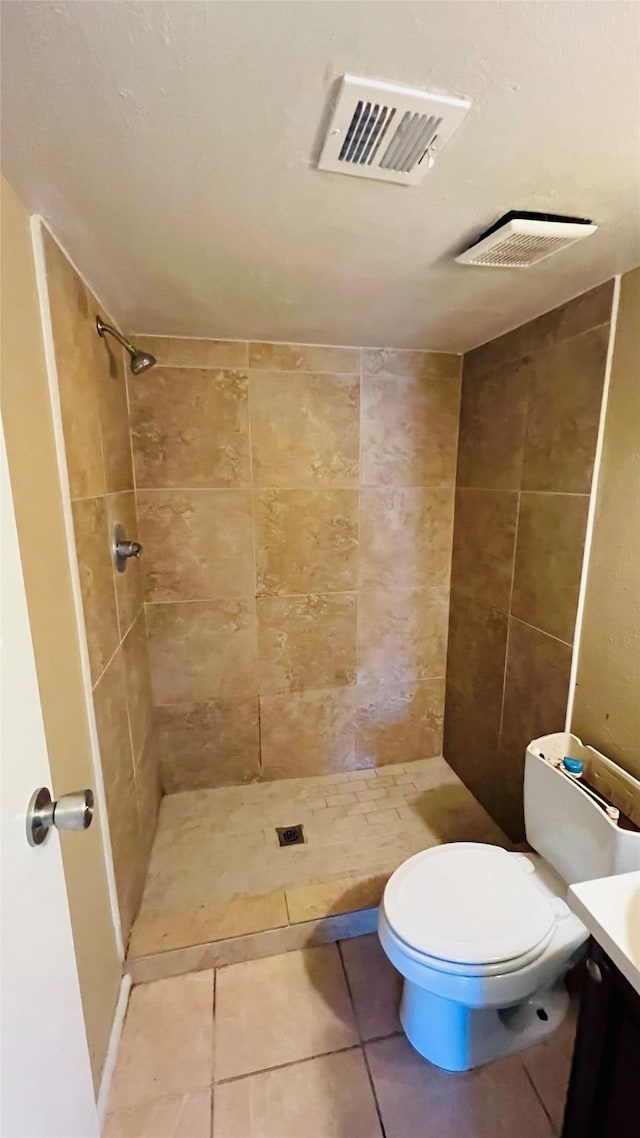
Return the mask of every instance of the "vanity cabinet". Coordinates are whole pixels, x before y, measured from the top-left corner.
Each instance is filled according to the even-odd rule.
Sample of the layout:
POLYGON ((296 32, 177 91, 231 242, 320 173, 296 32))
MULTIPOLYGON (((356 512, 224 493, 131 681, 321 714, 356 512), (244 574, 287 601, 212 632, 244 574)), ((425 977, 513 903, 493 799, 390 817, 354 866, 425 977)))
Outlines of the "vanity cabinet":
POLYGON ((582 991, 577 1030, 562 1133, 562 1138, 637 1138, 640 1133, 640 996, 598 945, 592 941, 587 964, 585 983, 582 991))

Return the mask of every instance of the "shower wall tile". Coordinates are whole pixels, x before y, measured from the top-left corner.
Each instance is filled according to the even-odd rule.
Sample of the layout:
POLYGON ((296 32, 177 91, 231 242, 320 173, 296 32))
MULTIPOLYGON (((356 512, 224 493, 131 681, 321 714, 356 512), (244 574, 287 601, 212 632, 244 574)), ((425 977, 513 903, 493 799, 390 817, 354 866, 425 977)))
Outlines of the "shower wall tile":
POLYGON ((459 488, 456 493, 451 582, 452 588, 466 595, 505 611, 509 608, 518 508, 518 496, 516 492, 479 490, 459 488))
POLYGON ((568 643, 573 642, 589 501, 588 495, 571 495, 522 492, 521 496, 516 553, 512 606, 514 616, 568 643))
POLYGON ((360 683, 378 682, 397 683, 445 676, 448 611, 449 596, 446 588, 427 589, 361 589, 359 596, 358 627, 358 679, 360 683))
POLYGON ((134 760, 138 760, 142 754, 152 724, 153 712, 153 704, 146 638, 146 622, 144 610, 141 609, 124 640, 121 648, 125 672, 128 712, 134 760))
POLYGON ((270 779, 320 775, 354 769, 361 764, 357 762, 355 748, 357 688, 353 687, 299 691, 260 696, 260 721, 263 777, 270 779))
POLYGON ((434 678, 411 684, 378 683, 362 684, 358 690, 356 754, 359 765, 370 766, 406 762, 440 754, 442 747, 444 711, 444 678, 434 678))
POLYGON ((614 283, 612 279, 519 327, 465 354, 464 363, 469 375, 480 376, 503 365, 540 351, 556 343, 608 323, 611 316, 614 283))
POLYGON ((450 575, 454 494, 452 486, 437 488, 393 487, 362 489, 360 493, 360 586, 365 587, 413 588, 448 585, 450 575))
MULTIPOLYGON (((144 604, 143 561, 132 557, 127 563, 126 572, 120 573, 113 565, 113 578, 115 587, 120 638, 124 637, 144 604)), ((134 491, 128 491, 115 494, 108 494, 106 498, 107 519, 109 540, 111 541, 115 524, 120 523, 124 528, 128 540, 138 540, 140 536, 134 491)))
POLYGON ((383 375, 418 379, 427 378, 460 378, 461 357, 456 355, 418 350, 411 350, 380 348, 364 348, 362 352, 362 371, 365 376, 383 375))
POLYGON ((399 486, 433 486, 452 485, 455 477, 460 391, 460 369, 458 361, 453 375, 450 361, 456 357, 442 356, 423 370, 425 374, 414 376, 364 376, 362 383, 362 484, 366 486, 394 485, 399 486))
POLYGON ((609 324, 584 334, 561 342, 534 357, 531 367, 532 377, 522 489, 590 494, 602 398, 609 333, 609 324))
POLYGON ((134 761, 137 806, 140 832, 141 864, 140 872, 144 871, 143 877, 146 877, 146 868, 149 864, 162 795, 162 779, 158 751, 152 728, 147 736, 143 749, 134 761))
POLYGON ((191 367, 203 369, 245 369, 248 365, 248 344, 244 341, 194 339, 175 337, 136 335, 131 334, 137 348, 155 356, 160 366, 164 368, 191 367))
POLYGON ((185 490, 139 490, 137 496, 140 538, 144 545, 143 565, 146 579, 146 596, 149 601, 184 601, 228 598, 252 595, 255 591, 251 494, 249 490, 209 489, 185 490))
POLYGON ((271 594, 300 594, 350 591, 357 587, 358 558, 358 491, 354 489, 318 489, 295 490, 258 490, 254 492, 254 517, 256 546, 257 592, 271 594))
POLYGON ((105 313, 91 291, 87 289, 88 318, 89 328, 93 333, 92 341, 100 424, 105 480, 107 493, 133 490, 133 474, 124 350, 112 337, 99 337, 95 331, 96 318, 100 315, 104 319, 105 313))
POLYGON ((250 484, 248 396, 248 379, 245 371, 176 368, 157 368, 136 377, 130 383, 131 426, 137 487, 142 489, 153 488, 244 487, 250 484))
POLYGON ((72 507, 75 540, 92 683, 97 681, 119 644, 118 618, 110 549, 110 538, 105 497, 75 500, 72 507))
POLYGON ((224 599, 197 602, 148 604, 147 611, 149 654, 154 698, 157 705, 205 702, 211 699, 238 698, 257 694, 256 626, 254 598, 224 599))
POLYGON ((254 486, 292 488, 315 487, 358 487, 359 421, 359 377, 355 375, 334 375, 323 373, 256 371, 251 376, 251 430, 254 486))
POLYGON ((359 348, 337 347, 325 345, 304 345, 288 343, 260 342, 249 342, 249 368, 285 371, 304 371, 330 373, 356 373, 360 372, 361 352, 359 348))
POLYGON ((356 624, 357 604, 355 592, 294 596, 261 596, 257 598, 258 634, 258 657, 261 694, 294 690, 328 688, 354 684, 356 679, 356 624))
POLYGON ((98 335, 90 319, 87 289, 53 238, 44 230, 44 251, 52 330, 68 475, 72 499, 98 496, 105 493, 105 476, 100 428, 100 413, 97 388, 95 341, 98 335))
POLYGON ((138 910, 146 867, 141 856, 141 840, 127 710, 127 690, 122 654, 118 652, 105 671, 94 691, 94 705, 104 779, 110 835, 119 905, 123 928, 128 931, 138 910))
POLYGON ((530 360, 524 359, 494 370, 483 376, 477 377, 470 373, 466 363, 463 373, 457 479, 458 486, 502 490, 520 490, 527 421, 530 380, 530 360))
POLYGON ((515 841, 524 838, 523 801, 524 751, 531 738, 563 728, 566 710, 571 654, 610 328, 613 282, 609 282, 467 354, 464 359, 453 554, 444 747, 444 755, 471 790, 515 841))
POLYGON ((508 628, 507 614, 454 591, 451 596, 447 664, 447 679, 480 715, 490 719, 492 723, 499 724, 502 704, 508 628))
POLYGON ((232 784, 236 785, 256 780, 260 774, 260 733, 258 699, 255 697, 241 700, 216 700, 180 706, 161 706, 156 711, 155 742, 158 748, 165 793, 232 784))

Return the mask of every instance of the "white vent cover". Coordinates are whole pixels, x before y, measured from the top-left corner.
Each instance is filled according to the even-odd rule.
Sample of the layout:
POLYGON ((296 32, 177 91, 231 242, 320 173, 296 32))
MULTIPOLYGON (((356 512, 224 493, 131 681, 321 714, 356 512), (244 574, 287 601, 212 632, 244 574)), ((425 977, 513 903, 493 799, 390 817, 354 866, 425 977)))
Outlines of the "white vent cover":
POLYGON ((458 256, 456 260, 459 264, 501 268, 525 268, 537 263, 596 231, 598 226, 589 223, 523 219, 516 218, 506 222, 458 256))
POLYGON ((467 100, 436 94, 383 82, 363 79, 347 74, 343 78, 339 96, 325 140, 318 165, 323 170, 414 186, 420 182, 458 126, 471 105, 467 100))

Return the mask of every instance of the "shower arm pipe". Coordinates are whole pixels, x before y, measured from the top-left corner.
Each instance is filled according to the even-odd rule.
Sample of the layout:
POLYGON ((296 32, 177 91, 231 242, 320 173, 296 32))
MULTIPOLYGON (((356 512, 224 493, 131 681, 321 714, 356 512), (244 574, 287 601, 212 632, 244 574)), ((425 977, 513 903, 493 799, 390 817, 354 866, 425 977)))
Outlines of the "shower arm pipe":
POLYGON ((99 335, 103 337, 105 333, 109 333, 130 353, 135 354, 136 350, 132 344, 112 325, 103 321, 99 315, 96 319, 96 327, 99 335))

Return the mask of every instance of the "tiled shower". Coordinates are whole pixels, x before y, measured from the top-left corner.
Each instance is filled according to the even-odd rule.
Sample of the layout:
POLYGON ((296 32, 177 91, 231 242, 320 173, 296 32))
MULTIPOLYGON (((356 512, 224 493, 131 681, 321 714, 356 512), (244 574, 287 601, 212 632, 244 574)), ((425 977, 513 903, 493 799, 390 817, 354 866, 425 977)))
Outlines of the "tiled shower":
POLYGON ((88 653, 124 939, 133 928, 141 956, 268 932, 268 951, 299 945, 294 937, 346 935, 345 914, 372 912, 387 875, 408 853, 438 840, 521 840, 522 752, 531 734, 563 727, 588 504, 605 365, 612 290, 607 284, 465 356, 419 351, 134 336, 135 344, 157 356, 158 366, 135 378, 94 330, 98 303, 46 233, 46 263, 60 405, 88 653), (118 575, 110 561, 109 538, 115 520, 144 544, 143 558, 118 575), (305 822, 308 844, 282 852, 276 845, 275 825, 305 822))

